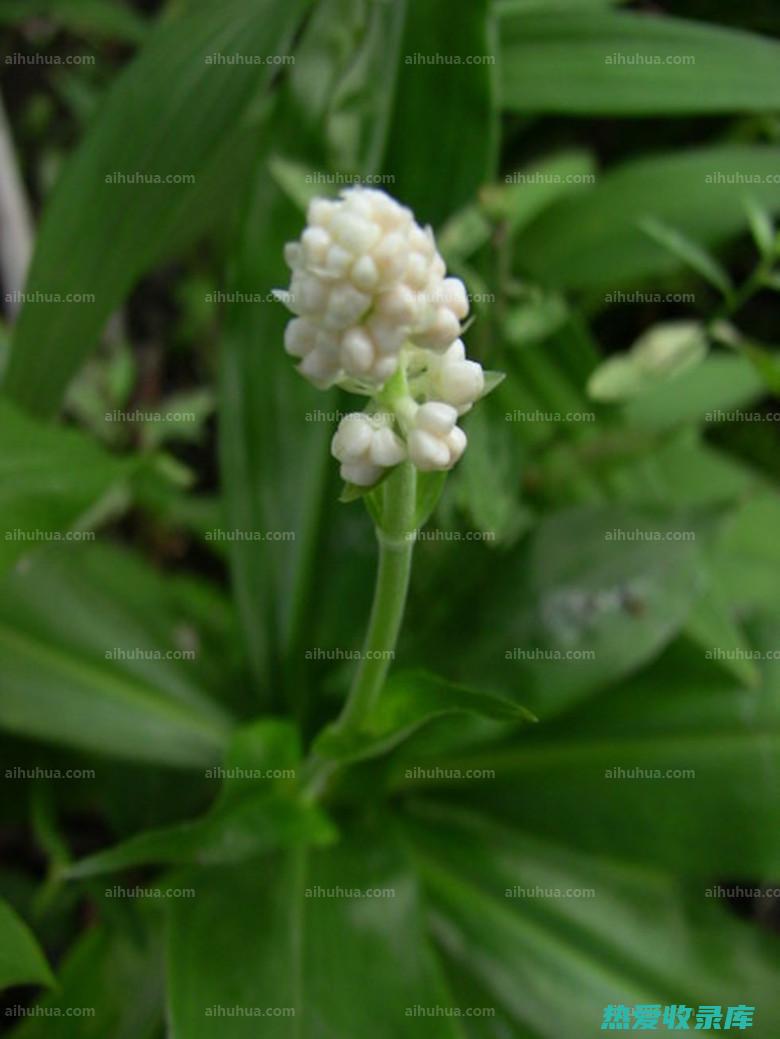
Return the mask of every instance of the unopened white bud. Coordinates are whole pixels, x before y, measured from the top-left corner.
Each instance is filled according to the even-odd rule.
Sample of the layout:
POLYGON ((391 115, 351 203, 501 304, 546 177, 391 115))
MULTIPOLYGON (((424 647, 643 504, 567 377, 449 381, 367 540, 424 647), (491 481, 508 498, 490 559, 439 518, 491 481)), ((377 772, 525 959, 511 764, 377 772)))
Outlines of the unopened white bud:
POLYGON ((342 419, 331 443, 332 454, 341 462, 341 475, 347 481, 362 486, 370 486, 378 480, 383 470, 397 465, 406 458, 406 447, 390 426, 391 416, 383 413, 371 416, 364 413, 351 413, 342 419))
POLYGON ((462 430, 456 426, 457 412, 455 408, 443 402, 427 402, 419 407, 414 418, 414 427, 410 433, 407 442, 409 457, 415 466, 422 471, 446 470, 452 468, 462 455, 466 445, 466 437, 462 430))

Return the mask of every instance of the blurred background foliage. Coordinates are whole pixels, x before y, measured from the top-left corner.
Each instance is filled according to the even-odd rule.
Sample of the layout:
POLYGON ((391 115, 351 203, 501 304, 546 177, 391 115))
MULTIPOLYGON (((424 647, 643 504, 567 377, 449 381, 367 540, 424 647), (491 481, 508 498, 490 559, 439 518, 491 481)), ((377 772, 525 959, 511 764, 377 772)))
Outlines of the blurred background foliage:
POLYGON ((768 0, 614 4, 604 0, 286 0, 221 1, 0 0, 2 196, 0 720, 4 783, 0 977, 8 1006, 95 1007, 95 1017, 4 1018, 18 1039, 85 1037, 208 1039, 253 1036, 582 1037, 599 1034, 603 1006, 616 1003, 755 1004, 757 1038, 779 1032, 777 904, 768 896, 706 898, 715 883, 770 890, 780 879, 780 600, 778 234, 780 186, 780 9, 768 0), (281 247, 299 233, 307 198, 373 177, 435 229, 449 268, 467 281, 477 319, 467 333, 470 354, 509 377, 466 421, 470 443, 421 542, 387 712, 322 809, 306 802, 290 781, 213 783, 213 765, 296 771, 314 736, 337 711, 351 665, 331 657, 360 645, 375 559, 370 521, 359 504, 343 505, 327 442, 346 397, 311 390, 282 351, 283 310, 268 294, 286 281, 281 247), (393 887, 393 901, 303 900, 302 886, 393 887), (111 899, 106 884, 192 885, 194 900, 111 899), (204 1006, 295 1006, 296 1019, 212 1018, 204 1006), (693 769, 694 780, 606 782, 614 768, 693 769), (412 1005, 495 1008, 493 1018, 404 1017, 412 1005), (504 897, 513 886, 596 889, 595 899, 504 897), (227 540, 220 531, 293 531, 289 541, 227 540), (29 778, 35 770, 93 769, 92 780, 29 778), (286 62, 211 62, 212 55, 294 56, 286 62), (177 183, 118 181, 115 174, 177 175, 177 183), (460 64, 413 60, 430 54, 492 57, 460 64), (494 779, 451 779, 454 770, 492 769, 494 779), (646 532, 647 538, 611 540, 619 529, 646 532))

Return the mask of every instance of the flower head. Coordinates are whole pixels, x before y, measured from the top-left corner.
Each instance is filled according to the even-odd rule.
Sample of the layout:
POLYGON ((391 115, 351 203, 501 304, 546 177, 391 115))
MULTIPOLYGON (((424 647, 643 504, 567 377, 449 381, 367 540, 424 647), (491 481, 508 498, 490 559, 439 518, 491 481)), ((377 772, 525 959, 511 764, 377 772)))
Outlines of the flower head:
POLYGON ((287 244, 284 256, 291 270, 290 290, 277 293, 295 315, 285 331, 285 350, 299 361, 299 372, 320 388, 338 384, 376 399, 380 411, 346 416, 333 439, 332 451, 342 464, 342 475, 352 483, 368 487, 407 456, 420 470, 450 469, 464 452, 467 438, 455 423, 485 391, 483 368, 465 357, 460 324, 468 316, 469 302, 463 281, 448 276, 430 228, 419 227, 410 211, 382 191, 357 186, 343 191, 337 200, 314 198, 308 207, 307 224, 299 240, 287 244))

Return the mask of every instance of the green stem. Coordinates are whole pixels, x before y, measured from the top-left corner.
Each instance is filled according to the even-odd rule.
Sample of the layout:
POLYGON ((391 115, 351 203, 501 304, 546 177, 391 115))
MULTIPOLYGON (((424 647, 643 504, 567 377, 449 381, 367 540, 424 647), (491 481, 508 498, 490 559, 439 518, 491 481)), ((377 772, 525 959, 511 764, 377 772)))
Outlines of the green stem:
POLYGON ((416 469, 408 462, 400 466, 386 481, 384 497, 386 504, 383 519, 383 529, 377 528, 379 558, 374 597, 362 655, 343 710, 337 724, 342 729, 359 729, 377 701, 394 655, 403 617, 411 568, 415 529, 416 485, 416 469))
MULTIPOLYGON (((373 601, 361 658, 342 711, 334 726, 343 732, 360 730, 378 700, 394 655, 405 608, 416 529, 416 469, 406 461, 390 475, 382 486, 383 496, 382 523, 376 527, 379 550, 378 568, 373 601)), ((338 767, 337 763, 324 760, 314 755, 310 761, 305 795, 311 799, 317 797, 338 767)))

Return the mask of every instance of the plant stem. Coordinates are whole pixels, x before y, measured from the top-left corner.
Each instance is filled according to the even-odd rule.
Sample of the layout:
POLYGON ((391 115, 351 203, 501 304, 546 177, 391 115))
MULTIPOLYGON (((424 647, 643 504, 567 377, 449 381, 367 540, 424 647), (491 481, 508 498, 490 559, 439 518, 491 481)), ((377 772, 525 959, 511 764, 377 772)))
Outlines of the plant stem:
POLYGON ((337 724, 341 729, 358 728, 376 703, 394 655, 403 617, 409 581, 414 541, 414 518, 416 502, 416 471, 408 461, 399 467, 384 484, 385 508, 382 529, 378 528, 379 558, 374 597, 362 655, 343 710, 337 724))
MULTIPOLYGON (((393 659, 405 608, 416 529, 416 469, 408 461, 397 467, 382 485, 383 500, 382 523, 376 527, 379 550, 378 568, 373 601, 361 658, 342 711, 334 726, 342 731, 359 730, 377 702, 393 659)), ((310 760, 305 794, 310 799, 317 797, 338 767, 337 763, 322 759, 315 754, 310 760)))

